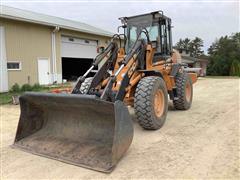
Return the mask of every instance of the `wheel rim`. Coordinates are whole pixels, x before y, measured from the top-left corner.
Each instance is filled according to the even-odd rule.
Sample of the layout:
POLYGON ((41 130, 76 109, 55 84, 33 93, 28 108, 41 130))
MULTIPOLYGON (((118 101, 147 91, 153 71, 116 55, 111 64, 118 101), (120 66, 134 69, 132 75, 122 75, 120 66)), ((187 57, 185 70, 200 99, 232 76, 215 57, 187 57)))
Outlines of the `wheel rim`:
POLYGON ((190 82, 188 82, 187 81, 185 90, 186 94, 186 98, 187 102, 190 102, 192 93, 192 90, 190 82))
POLYGON ((155 113, 157 117, 161 117, 164 111, 164 94, 162 90, 158 89, 155 95, 154 103, 154 107, 155 113))

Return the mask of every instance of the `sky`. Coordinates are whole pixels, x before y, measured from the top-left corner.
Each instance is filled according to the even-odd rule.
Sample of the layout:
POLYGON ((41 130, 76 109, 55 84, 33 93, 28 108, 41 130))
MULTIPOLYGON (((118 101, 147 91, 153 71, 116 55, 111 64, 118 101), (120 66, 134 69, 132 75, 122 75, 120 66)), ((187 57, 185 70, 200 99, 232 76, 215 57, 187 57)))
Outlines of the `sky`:
POLYGON ((121 24, 118 18, 125 16, 130 16, 159 10, 163 10, 165 15, 172 19, 173 31, 173 41, 174 45, 180 38, 188 38, 192 39, 195 37, 201 37, 204 41, 204 45, 203 50, 206 52, 208 48, 216 39, 226 35, 230 35, 236 32, 240 32, 240 0, 194 0, 196 1, 188 0, 137 0, 91 0, 49 0, 51 1, 43 0, 0 0, 0 4, 45 14, 64 18, 82 22, 104 29, 111 32, 117 32, 117 27, 121 24))

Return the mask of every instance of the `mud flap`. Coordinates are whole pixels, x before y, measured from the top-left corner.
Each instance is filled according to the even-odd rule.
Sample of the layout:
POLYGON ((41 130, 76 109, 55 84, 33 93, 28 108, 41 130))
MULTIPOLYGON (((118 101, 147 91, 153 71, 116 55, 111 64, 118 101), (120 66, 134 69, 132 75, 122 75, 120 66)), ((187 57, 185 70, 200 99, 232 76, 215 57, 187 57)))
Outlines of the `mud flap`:
POLYGON ((111 172, 114 167, 130 146, 133 136, 133 125, 127 108, 120 100, 113 103, 100 100, 91 95, 58 94, 42 93, 26 93, 20 97, 21 114, 13 147, 19 148, 32 153, 79 166, 105 172, 111 172))

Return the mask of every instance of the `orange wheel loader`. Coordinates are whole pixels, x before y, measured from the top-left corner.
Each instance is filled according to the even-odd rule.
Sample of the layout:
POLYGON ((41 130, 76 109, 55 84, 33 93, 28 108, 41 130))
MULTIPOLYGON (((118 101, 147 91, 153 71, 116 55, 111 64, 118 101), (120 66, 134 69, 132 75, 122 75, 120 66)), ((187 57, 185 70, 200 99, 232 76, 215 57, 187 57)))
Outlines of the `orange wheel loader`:
POLYGON ((95 59, 92 65, 89 69, 83 76, 79 77, 70 94, 62 94, 40 93, 28 92, 20 97, 21 114, 13 147, 29 152, 68 163, 104 172, 111 172, 117 163, 128 149, 132 141, 133 135, 133 126, 131 117, 128 111, 127 105, 132 106, 135 110, 136 116, 139 124, 142 128, 150 130, 156 130, 161 128, 166 120, 168 109, 168 98, 173 101, 174 107, 179 110, 186 110, 191 107, 193 92, 193 88, 192 84, 198 79, 196 73, 188 73, 184 71, 185 64, 179 63, 180 54, 172 48, 171 25, 171 19, 165 16, 162 11, 152 12, 152 13, 129 17, 124 17, 120 18, 124 30, 124 34, 115 34, 107 47, 95 59), (90 72, 95 72, 94 77, 89 77, 90 72), (97 72, 92 69, 98 68, 97 72))

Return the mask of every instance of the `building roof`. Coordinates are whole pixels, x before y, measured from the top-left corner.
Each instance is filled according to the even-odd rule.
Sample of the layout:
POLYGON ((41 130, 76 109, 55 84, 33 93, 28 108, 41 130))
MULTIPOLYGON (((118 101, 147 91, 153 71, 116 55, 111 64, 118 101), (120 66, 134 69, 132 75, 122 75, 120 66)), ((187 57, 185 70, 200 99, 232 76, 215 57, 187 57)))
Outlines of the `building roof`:
POLYGON ((199 59, 189 56, 181 55, 182 59, 184 59, 194 63, 195 61, 196 63, 199 59))
POLYGON ((45 25, 48 26, 52 26, 56 27, 57 26, 64 29, 79 31, 91 34, 100 35, 110 37, 114 34, 112 33, 93 26, 80 22, 66 19, 58 17, 47 15, 29 11, 1 5, 0 8, 0 17, 22 21, 45 25))
POLYGON ((192 64, 190 63, 201 62, 208 62, 208 60, 206 59, 191 57, 192 56, 181 55, 183 62, 188 63, 192 64))

